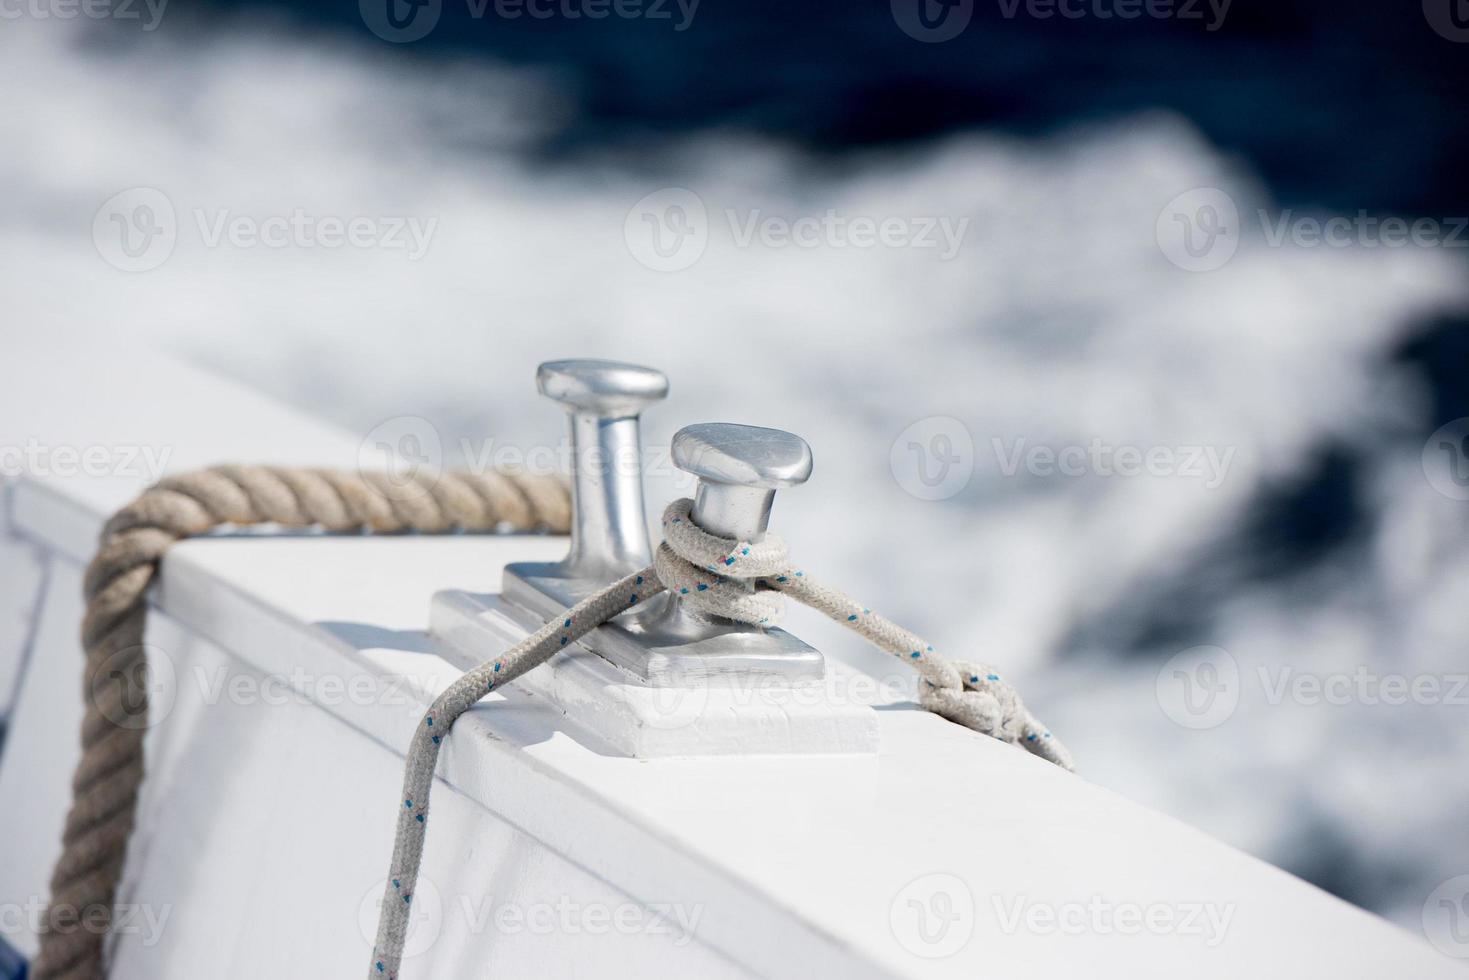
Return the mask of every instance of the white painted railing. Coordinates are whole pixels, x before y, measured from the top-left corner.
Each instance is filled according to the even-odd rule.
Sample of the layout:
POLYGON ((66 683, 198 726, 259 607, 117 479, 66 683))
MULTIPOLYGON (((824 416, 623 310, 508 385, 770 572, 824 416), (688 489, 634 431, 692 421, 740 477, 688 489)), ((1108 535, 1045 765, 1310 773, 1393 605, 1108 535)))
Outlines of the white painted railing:
MULTIPOLYGON (((456 726, 442 762, 406 977, 1037 977, 1450 976, 1459 972, 1417 938, 1196 831, 1010 748, 902 704, 879 704, 880 754, 627 759, 597 737, 594 720, 567 718, 539 698, 513 688, 489 698, 456 726)), ((558 558, 565 541, 549 538, 238 536, 185 541, 169 553, 149 630, 158 720, 148 735, 148 775, 124 882, 114 977, 351 977, 364 971, 393 827, 404 745, 432 694, 457 675, 425 635, 430 596, 444 587, 494 592, 505 562, 558 558)), ((110 351, 19 351, 25 370, 0 391, 0 443, 53 452, 45 466, 7 485, 0 563, 0 696, 16 691, 0 764, 0 924, 8 943, 30 956, 78 751, 80 573, 105 516, 141 489, 151 473, 66 474, 54 450, 151 446, 173 472, 230 459, 352 467, 358 443, 230 384, 169 362, 110 351)))

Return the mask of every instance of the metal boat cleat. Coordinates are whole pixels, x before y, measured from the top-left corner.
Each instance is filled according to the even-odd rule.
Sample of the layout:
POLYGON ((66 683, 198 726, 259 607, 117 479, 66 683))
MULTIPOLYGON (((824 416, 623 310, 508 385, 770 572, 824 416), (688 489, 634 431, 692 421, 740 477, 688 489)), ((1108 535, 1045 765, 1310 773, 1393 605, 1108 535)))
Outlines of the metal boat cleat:
MULTIPOLYGON (((711 752, 868 752, 876 750, 876 719, 870 707, 845 702, 847 671, 828 665, 820 652, 783 629, 752 626, 704 614, 666 592, 595 629, 517 682, 519 688, 553 698, 572 716, 592 725, 604 739, 632 755, 701 754, 711 752)), ((667 395, 667 378, 653 369, 603 361, 577 360, 543 363, 538 372, 539 390, 568 408, 572 449, 574 513, 568 555, 560 562, 507 564, 500 595, 451 590, 434 595, 430 628, 445 654, 465 668, 492 658, 604 585, 651 563, 643 501, 639 416, 641 409, 667 395)), ((691 520, 713 533, 754 542, 766 533, 776 490, 802 485, 812 473, 812 452, 802 438, 780 430, 708 422, 680 429, 672 443, 673 464, 699 478, 691 520)))
MULTIPOLYGON (((564 608, 610 582, 647 565, 652 558, 645 516, 641 463, 640 414, 645 407, 668 396, 668 377, 655 369, 609 361, 578 359, 543 363, 536 372, 539 393, 564 405, 568 415, 572 462, 573 519, 568 557, 554 566, 537 567, 549 583, 547 590, 564 608)), ((524 580, 525 571, 515 571, 510 576, 524 580)))
MULTIPOLYGON (((812 453, 803 439, 785 431, 724 423, 705 423, 686 427, 675 434, 672 445, 673 464, 699 478, 690 520, 708 532, 742 541, 758 541, 765 535, 776 489, 804 484, 812 472, 812 453)), ((664 670, 683 677, 690 673, 757 673, 791 679, 817 679, 824 676, 825 664, 820 652, 782 629, 757 627, 700 612, 669 592, 625 627, 640 640, 636 669, 655 684, 664 670)))
MULTIPOLYGON (((783 629, 766 629, 703 615, 665 592, 637 610, 596 629, 581 641, 584 646, 653 686, 677 686, 722 675, 759 674, 788 679, 819 679, 825 674, 822 654, 783 629)), ((776 488, 800 485, 811 475, 811 450, 798 436, 776 430, 717 423, 690 426, 676 433, 671 447, 674 464, 700 478, 691 520, 713 533, 743 540, 758 540, 766 531, 776 488)), ((621 568, 606 563, 599 546, 578 542, 577 531, 586 527, 580 515, 574 520, 571 552, 563 563, 508 565, 502 595, 506 602, 528 613, 521 622, 533 629, 601 586, 646 564, 638 561, 621 568), (608 573, 600 578, 586 573, 584 564, 589 552, 608 573)), ((579 469, 575 479, 577 509, 588 507, 597 515, 612 514, 632 523, 632 515, 621 513, 599 495, 609 484, 598 475, 587 479, 579 469)), ((612 538, 647 537, 640 513, 634 530, 615 529, 612 538)))

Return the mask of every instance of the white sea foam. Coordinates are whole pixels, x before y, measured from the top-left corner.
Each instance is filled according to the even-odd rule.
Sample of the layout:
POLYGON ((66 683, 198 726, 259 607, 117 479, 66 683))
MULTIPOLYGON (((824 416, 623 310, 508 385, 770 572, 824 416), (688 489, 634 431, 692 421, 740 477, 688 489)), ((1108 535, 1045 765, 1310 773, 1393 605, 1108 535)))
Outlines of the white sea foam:
MULTIPOLYGON (((489 434, 519 446, 556 440, 562 414, 533 396, 533 365, 552 356, 605 356, 659 365, 673 377, 672 399, 647 415, 647 442, 656 447, 687 421, 725 419, 795 429, 814 445, 818 468, 809 486, 781 493, 774 519, 804 563, 957 654, 983 658, 1018 674, 1033 706, 1068 736, 1088 774, 1279 862, 1308 866, 1313 827, 1341 842, 1367 869, 1402 873, 1364 900, 1411 921, 1417 898, 1469 859, 1462 760, 1469 745, 1461 709, 1264 705, 1247 696, 1224 725, 1188 732, 1167 720, 1153 693, 1158 668, 1181 644, 1131 651, 1071 649, 1077 635, 1156 603, 1179 601, 1174 578, 1238 561, 1241 517, 1263 489, 1305 474, 1322 446, 1341 443, 1364 459, 1360 491, 1372 519, 1363 546, 1282 583, 1238 586, 1214 608, 1206 641, 1230 650, 1245 670, 1284 663, 1311 670, 1449 671, 1462 662, 1463 599, 1469 586, 1464 504, 1433 492, 1417 463, 1429 410, 1421 386, 1386 358, 1422 314, 1465 301, 1464 266, 1442 250, 1270 247, 1248 220, 1237 254, 1217 271, 1184 272, 1159 249, 1155 222, 1173 198, 1193 188, 1222 187, 1245 217, 1271 205, 1263 189, 1178 119, 1159 115, 1029 143, 980 133, 901 153, 868 152, 839 169, 782 146, 727 132, 690 135, 627 152, 547 164, 528 151, 575 112, 539 75, 491 66, 404 61, 386 49, 254 30, 103 49, 57 23, 8 25, 0 38, 0 174, 6 187, 0 240, 5 332, 124 337, 185 353, 362 433, 394 414, 428 416, 450 446, 489 434), (94 216, 113 195, 139 186, 162 192, 177 216, 174 252, 151 272, 119 272, 93 240, 94 216), (238 218, 256 230, 299 213, 311 220, 414 218, 434 230, 420 259, 392 247, 322 247, 289 233, 283 247, 210 242, 209 229, 238 218), (702 254, 688 268, 659 272, 638 262, 636 203, 670 187, 693 191, 711 229, 702 254), (969 481, 947 499, 926 501, 904 489, 902 432, 930 417, 957 418, 974 444, 969 481), (1040 472, 1033 451, 1097 445, 1173 451, 1172 472, 1120 477, 1087 460, 1076 473, 1040 472), (812 246, 782 240, 772 219, 823 218, 830 210, 848 230, 818 230, 812 246), (908 244, 862 246, 849 225, 857 217, 901 222, 908 244), (965 226, 953 257, 910 241, 927 218, 965 226), (1178 472, 1193 447, 1229 457, 1216 482, 1178 472)), ((797 610, 793 628, 843 656, 890 670, 835 627, 797 610)), ((939 423, 921 423, 910 441, 929 451, 939 423)), ((659 474, 649 496, 666 500, 675 484, 659 474)))

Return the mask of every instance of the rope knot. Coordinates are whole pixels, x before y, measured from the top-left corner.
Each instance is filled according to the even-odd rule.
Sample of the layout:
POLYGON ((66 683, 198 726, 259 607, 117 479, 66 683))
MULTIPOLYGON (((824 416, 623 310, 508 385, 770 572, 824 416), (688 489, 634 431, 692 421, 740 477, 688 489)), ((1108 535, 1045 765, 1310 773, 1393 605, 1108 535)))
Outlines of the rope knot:
POLYGON ((960 686, 942 686, 926 680, 920 685, 920 701, 925 708, 947 719, 1029 751, 1068 770, 1074 769, 1074 763, 1065 747, 1029 713, 1015 688, 1003 679, 995 669, 981 664, 956 661, 952 663, 959 675, 960 686))
POLYGON ((672 502, 662 515, 664 541, 655 554, 656 576, 670 591, 703 613, 761 626, 775 625, 782 612, 781 596, 788 595, 847 627, 920 672, 920 704, 942 717, 1036 754, 1069 770, 1075 766, 1068 752, 1028 711, 1014 688, 988 665, 948 660, 915 634, 895 624, 841 592, 812 580, 803 571, 789 566, 787 546, 778 536, 767 534, 757 542, 738 541, 709 533, 691 521, 692 500, 683 499, 672 502))
POLYGON ((768 533, 756 542, 741 541, 712 534, 696 525, 691 518, 692 501, 686 498, 673 501, 665 510, 662 519, 664 538, 655 555, 655 569, 660 580, 671 593, 703 613, 764 627, 778 624, 783 612, 783 599, 761 580, 778 574, 786 568, 789 553, 783 539, 768 533))

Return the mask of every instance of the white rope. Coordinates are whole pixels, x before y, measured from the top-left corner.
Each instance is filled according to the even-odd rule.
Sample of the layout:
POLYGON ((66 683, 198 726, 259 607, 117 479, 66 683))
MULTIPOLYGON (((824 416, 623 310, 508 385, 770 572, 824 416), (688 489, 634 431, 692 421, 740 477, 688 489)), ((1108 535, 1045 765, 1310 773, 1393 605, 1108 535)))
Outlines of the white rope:
POLYGON ((694 524, 690 517, 692 502, 686 499, 672 502, 663 515, 664 542, 654 559, 658 577, 684 600, 709 613, 758 625, 772 625, 780 620, 779 594, 788 595, 849 628, 921 673, 920 700, 924 707, 952 721, 1025 749, 1069 770, 1075 767, 1065 746, 1028 712, 1016 691, 989 664, 947 660, 922 638, 883 618, 844 593, 820 584, 802 570, 789 565, 786 545, 778 536, 766 533, 758 543, 742 542, 713 535, 694 524), (744 590, 752 583, 758 591, 752 595, 744 590))
POLYGON ((782 593, 830 616, 920 672, 920 702, 927 709, 967 727, 1021 747, 1070 771, 1074 766, 1068 750, 1030 714, 1013 688, 991 666, 944 659, 923 639, 876 614, 839 591, 813 582, 805 572, 789 565, 786 545, 771 533, 754 543, 722 538, 697 527, 690 518, 692 501, 685 499, 672 502, 663 514, 664 542, 656 552, 654 565, 612 584, 558 616, 503 655, 464 674, 435 700, 416 730, 408 752, 394 846, 369 978, 397 980, 427 828, 429 798, 442 739, 461 715, 496 687, 501 687, 604 622, 666 589, 705 613, 763 626, 777 622, 782 610, 782 593))

